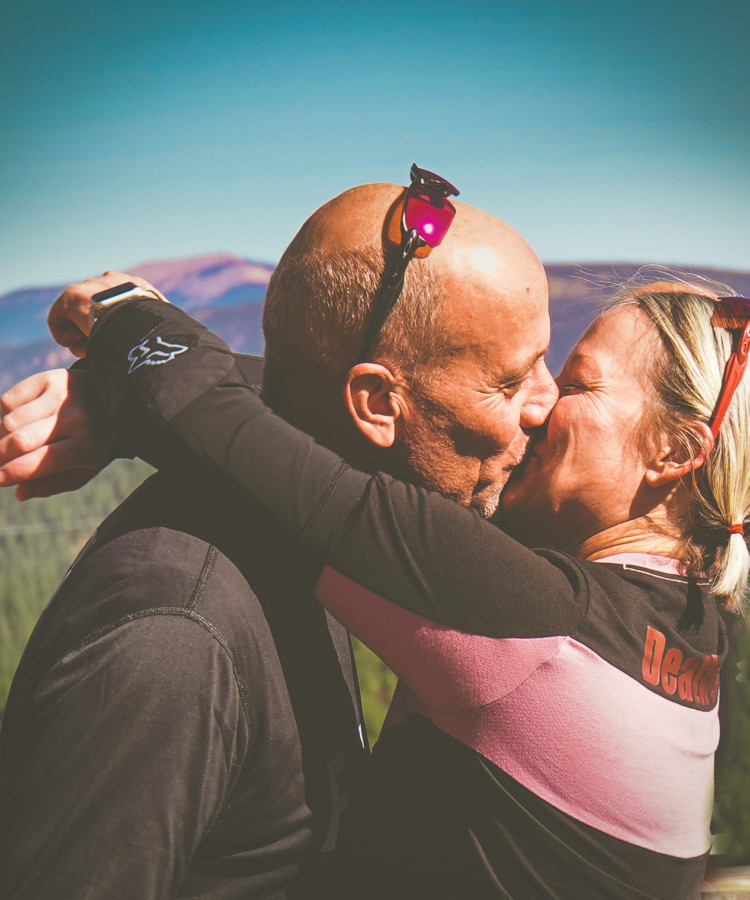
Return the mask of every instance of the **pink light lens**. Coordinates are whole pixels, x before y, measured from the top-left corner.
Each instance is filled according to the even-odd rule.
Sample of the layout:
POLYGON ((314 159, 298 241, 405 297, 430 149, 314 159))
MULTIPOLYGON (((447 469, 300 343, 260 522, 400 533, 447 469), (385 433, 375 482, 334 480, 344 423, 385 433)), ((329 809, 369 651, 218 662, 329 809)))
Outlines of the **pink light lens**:
POLYGON ((445 236, 455 215, 455 207, 443 197, 422 187, 411 191, 408 196, 405 213, 405 220, 407 229, 416 229, 419 235, 429 246, 434 248, 439 245, 445 236))

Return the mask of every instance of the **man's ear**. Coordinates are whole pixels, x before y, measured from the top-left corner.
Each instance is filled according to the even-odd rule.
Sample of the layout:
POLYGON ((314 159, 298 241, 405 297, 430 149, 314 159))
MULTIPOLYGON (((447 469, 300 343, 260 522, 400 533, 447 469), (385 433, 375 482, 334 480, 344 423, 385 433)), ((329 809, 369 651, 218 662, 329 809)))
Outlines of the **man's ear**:
POLYGON ((399 381, 389 368, 380 364, 367 362, 356 365, 348 372, 344 388, 344 399, 350 415, 357 429, 375 446, 385 448, 392 446, 396 438, 396 422, 403 413, 402 397, 399 388, 399 381))
POLYGON ((695 423, 694 427, 700 432, 701 444, 699 451, 692 455, 687 455, 682 451, 676 451, 669 442, 664 441, 652 460, 648 463, 645 476, 647 484, 653 487, 663 486, 676 481, 698 470, 704 463, 713 446, 714 440, 709 428, 703 423, 695 423))

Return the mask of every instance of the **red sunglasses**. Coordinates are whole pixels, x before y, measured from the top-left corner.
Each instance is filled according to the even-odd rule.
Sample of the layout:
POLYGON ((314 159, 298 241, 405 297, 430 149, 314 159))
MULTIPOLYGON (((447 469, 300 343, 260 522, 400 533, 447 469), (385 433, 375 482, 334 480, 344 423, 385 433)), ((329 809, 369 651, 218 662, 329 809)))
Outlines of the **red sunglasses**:
POLYGON ((379 290, 374 300, 371 317, 364 340, 361 359, 365 360, 370 356, 388 316, 401 294, 406 268, 414 256, 425 257, 442 242, 455 216, 456 209, 446 198, 452 195, 458 196, 459 190, 440 176, 413 164, 410 171, 411 182, 405 193, 401 208, 400 219, 393 214, 389 223, 388 241, 399 248, 399 254, 392 263, 386 265, 379 290))
POLYGON ((716 297, 716 307, 711 321, 712 325, 733 330, 742 329, 735 348, 726 365, 721 388, 717 402, 709 424, 712 435, 716 439, 733 396, 742 379, 747 366, 750 349, 750 298, 740 296, 716 297))

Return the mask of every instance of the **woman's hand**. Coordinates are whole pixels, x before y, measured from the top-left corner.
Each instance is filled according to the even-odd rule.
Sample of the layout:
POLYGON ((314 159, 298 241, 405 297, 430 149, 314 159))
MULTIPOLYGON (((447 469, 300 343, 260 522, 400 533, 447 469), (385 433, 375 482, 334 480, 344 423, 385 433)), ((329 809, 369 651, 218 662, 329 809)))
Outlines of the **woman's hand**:
POLYGON ((142 278, 115 271, 106 271, 103 275, 70 285, 56 298, 49 312, 47 320, 52 336, 57 343, 69 349, 75 356, 85 357, 88 340, 94 320, 92 313, 94 305, 92 298, 97 293, 124 283, 131 283, 153 294, 160 299, 165 299, 151 284, 142 278))
POLYGON ((56 369, 32 375, 9 389, 0 399, 0 486, 16 486, 16 496, 21 500, 44 497, 79 488, 105 467, 115 457, 115 443, 107 420, 94 395, 89 373, 84 370, 56 369))

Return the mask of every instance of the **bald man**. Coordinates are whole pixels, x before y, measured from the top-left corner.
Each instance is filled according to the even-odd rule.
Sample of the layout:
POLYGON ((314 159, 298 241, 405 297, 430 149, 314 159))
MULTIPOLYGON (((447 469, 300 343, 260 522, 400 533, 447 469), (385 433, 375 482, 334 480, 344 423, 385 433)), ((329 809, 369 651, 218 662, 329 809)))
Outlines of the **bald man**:
MULTIPOLYGON (((352 886, 334 885, 336 850, 346 843, 348 802, 361 766, 360 716, 347 638, 299 589, 305 565, 259 511, 257 531, 238 534, 230 512, 218 522, 196 511, 201 486, 187 499, 157 476, 106 521, 64 582, 31 639, 11 692, 0 742, 3 818, 12 825, 1 841, 11 870, 0 883, 12 897, 77 896, 76 887, 89 878, 90 897, 313 897, 354 896, 352 886)), ((410 262, 401 294, 368 352, 362 350, 373 301, 394 250, 387 237, 405 192, 393 185, 365 185, 336 197, 310 217, 287 249, 269 285, 264 314, 266 345, 264 397, 277 411, 361 468, 385 471, 436 489, 490 517, 511 470, 522 458, 530 430, 542 424, 557 394, 543 359, 549 338, 546 278, 538 258, 516 233, 492 217, 461 204, 443 242, 429 256, 410 262)), ((122 273, 109 273, 64 291, 49 318, 54 335, 80 355, 84 351, 92 295, 127 280, 151 287, 122 273)), ((16 440, 31 429, 13 393, 5 398, 16 440)), ((36 474, 57 477, 54 443, 36 474)), ((5 483, 24 479, 23 460, 4 466, 5 483)))

